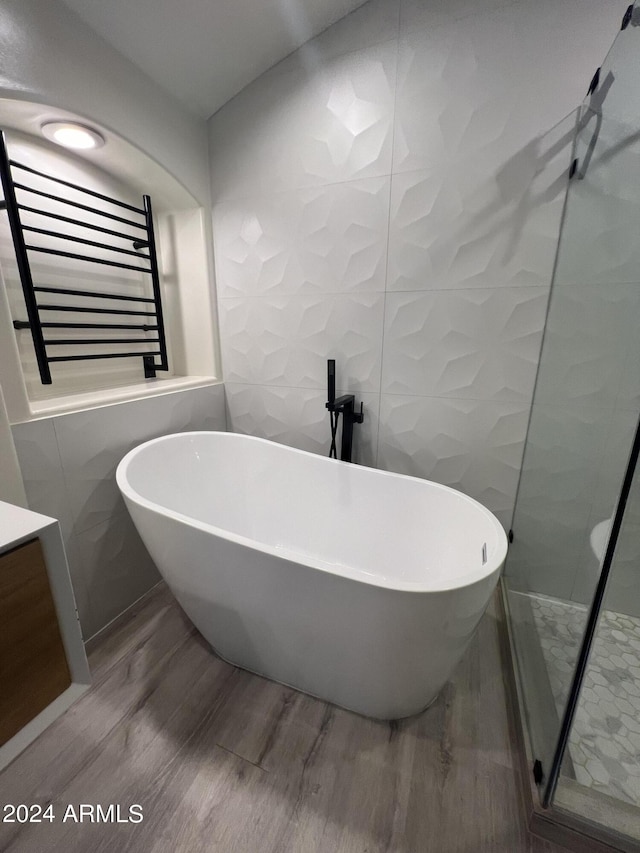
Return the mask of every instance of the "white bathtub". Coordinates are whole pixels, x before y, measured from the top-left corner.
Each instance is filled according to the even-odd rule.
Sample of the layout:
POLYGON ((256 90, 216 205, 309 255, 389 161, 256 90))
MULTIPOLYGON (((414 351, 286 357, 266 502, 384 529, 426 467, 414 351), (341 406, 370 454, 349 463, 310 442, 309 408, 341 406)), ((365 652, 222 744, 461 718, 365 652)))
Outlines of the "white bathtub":
POLYGON ((249 436, 217 432, 194 432, 167 436, 141 445, 126 455, 117 469, 117 482, 137 528, 164 579, 190 619, 219 655, 233 664, 370 717, 385 719, 401 718, 421 711, 437 696, 467 646, 496 585, 507 550, 506 535, 496 518, 484 507, 456 490, 419 479, 348 464, 249 436))

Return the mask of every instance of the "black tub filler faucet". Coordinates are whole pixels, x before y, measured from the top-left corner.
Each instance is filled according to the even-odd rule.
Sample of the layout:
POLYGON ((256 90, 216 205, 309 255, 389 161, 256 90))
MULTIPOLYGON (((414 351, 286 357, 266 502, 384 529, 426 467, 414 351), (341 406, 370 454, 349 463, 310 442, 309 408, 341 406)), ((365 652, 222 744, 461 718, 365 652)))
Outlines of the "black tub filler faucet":
POLYGON ((362 402, 360 405, 360 412, 355 412, 355 396, 351 393, 335 399, 335 359, 328 359, 328 399, 326 406, 330 413, 331 427, 331 446, 329 456, 337 459, 336 440, 338 421, 341 413, 343 418, 340 460, 351 462, 353 439, 353 425, 363 423, 364 418, 362 402))

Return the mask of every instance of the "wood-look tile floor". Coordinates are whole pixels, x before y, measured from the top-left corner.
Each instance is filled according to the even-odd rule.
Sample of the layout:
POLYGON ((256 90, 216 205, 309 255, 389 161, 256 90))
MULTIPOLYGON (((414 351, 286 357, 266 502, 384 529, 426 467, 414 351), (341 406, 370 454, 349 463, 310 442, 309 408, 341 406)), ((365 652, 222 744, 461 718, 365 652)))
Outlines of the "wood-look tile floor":
POLYGON ((527 834, 520 805, 516 755, 510 732, 499 643, 498 607, 492 605, 463 661, 434 705, 419 716, 393 723, 374 722, 236 668, 216 658, 180 611, 165 587, 159 586, 89 656, 94 679, 93 688, 0 775, 0 803, 53 805, 53 823, 0 823, 0 850, 15 853, 210 853, 488 853, 560 853, 561 849, 527 834), (142 805, 142 823, 62 822, 67 806, 120 804, 121 819, 128 817, 130 804, 142 805))

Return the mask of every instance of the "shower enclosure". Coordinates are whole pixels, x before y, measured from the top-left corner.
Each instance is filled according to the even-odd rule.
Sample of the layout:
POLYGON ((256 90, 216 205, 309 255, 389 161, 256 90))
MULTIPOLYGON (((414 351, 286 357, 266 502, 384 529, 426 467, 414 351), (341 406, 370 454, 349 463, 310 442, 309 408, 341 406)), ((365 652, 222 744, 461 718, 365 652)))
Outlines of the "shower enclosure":
POLYGON ((625 850, 640 842, 640 467, 637 463, 640 443, 640 11, 629 8, 610 53, 592 81, 587 98, 577 114, 572 164, 543 344, 511 534, 512 538, 503 585, 521 704, 530 747, 531 767, 542 809, 600 838, 608 835, 625 850))

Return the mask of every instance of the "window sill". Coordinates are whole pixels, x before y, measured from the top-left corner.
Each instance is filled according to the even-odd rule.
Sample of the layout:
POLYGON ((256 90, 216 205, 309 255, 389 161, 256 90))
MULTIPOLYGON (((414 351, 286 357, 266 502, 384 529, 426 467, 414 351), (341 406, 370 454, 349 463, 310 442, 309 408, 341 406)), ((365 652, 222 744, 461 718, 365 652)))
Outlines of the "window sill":
POLYGON ((164 379, 159 378, 132 385, 92 392, 88 392, 54 398, 44 401, 30 402, 29 406, 31 414, 29 418, 19 420, 12 423, 23 423, 60 414, 89 410, 124 402, 171 393, 183 390, 223 384, 221 380, 208 376, 193 376, 189 377, 175 377, 164 379))

